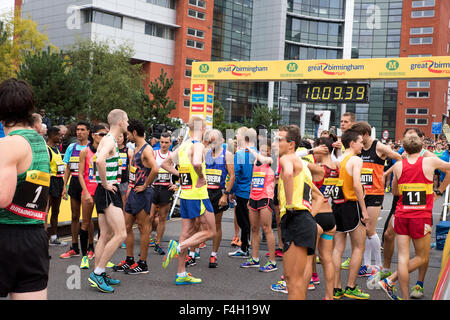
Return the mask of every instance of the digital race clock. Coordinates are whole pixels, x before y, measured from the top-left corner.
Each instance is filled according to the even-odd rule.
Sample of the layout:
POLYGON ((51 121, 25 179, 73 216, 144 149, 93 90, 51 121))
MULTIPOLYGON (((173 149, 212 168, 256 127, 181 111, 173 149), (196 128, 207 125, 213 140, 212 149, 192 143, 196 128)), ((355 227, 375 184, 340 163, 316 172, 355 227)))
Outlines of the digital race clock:
POLYGON ((312 83, 308 84, 298 84, 298 102, 321 103, 368 103, 369 99, 369 91, 370 85, 367 83, 351 83, 353 84, 345 83, 312 83))

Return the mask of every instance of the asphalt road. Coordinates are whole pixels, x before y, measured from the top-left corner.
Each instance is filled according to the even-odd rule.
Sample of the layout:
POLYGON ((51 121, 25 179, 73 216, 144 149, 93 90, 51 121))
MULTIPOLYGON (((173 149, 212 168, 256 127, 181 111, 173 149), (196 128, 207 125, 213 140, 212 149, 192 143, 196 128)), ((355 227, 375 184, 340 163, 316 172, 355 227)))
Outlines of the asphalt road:
MULTIPOLYGON (((245 260, 228 257, 227 253, 235 249, 229 245, 234 234, 233 211, 229 210, 223 215, 223 239, 218 255, 219 268, 215 269, 208 268, 208 258, 211 250, 212 242, 207 241, 207 248, 201 250, 201 258, 197 261, 197 265, 187 269, 196 277, 200 277, 203 281, 200 285, 177 286, 173 283, 176 272, 176 261, 172 262, 165 271, 162 267, 162 257, 149 248, 148 264, 150 272, 146 274, 130 275, 110 270, 112 276, 123 281, 113 294, 106 294, 98 292, 95 288, 91 288, 87 279, 93 268, 93 260, 89 270, 79 270, 80 256, 64 260, 59 257, 68 247, 50 247, 51 257, 50 274, 48 286, 48 299, 53 300, 93 300, 97 299, 120 300, 286 300, 288 295, 271 291, 269 286, 279 280, 283 269, 282 259, 278 261, 278 271, 267 273, 258 272, 258 269, 243 269, 238 266, 245 260)), ((425 300, 431 300, 440 269, 442 251, 431 249, 429 266, 425 281, 425 300)), ((179 218, 174 218, 167 223, 163 244, 165 250, 170 239, 177 239, 181 229, 181 223, 179 218)), ((363 290, 371 295, 371 300, 389 300, 382 290, 367 290, 365 283, 366 278, 358 278, 357 283, 363 290)), ((386 217, 389 211, 392 199, 391 194, 387 194, 377 227, 377 233, 381 235, 386 217)), ((320 283, 315 290, 308 291, 307 300, 321 300, 324 296, 324 283, 320 283)), ((434 206, 432 242, 435 241, 435 225, 439 222, 440 210, 444 199, 439 199, 434 206)), ((117 263, 125 258, 125 249, 118 249, 111 262, 117 263)), ((262 243, 260 252, 262 263, 266 262, 267 246, 262 243)), ((139 232, 135 227, 135 258, 137 258, 138 251, 139 232)), ((417 278, 417 271, 410 275, 410 286, 414 285, 417 278)), ((342 269, 342 280, 345 287, 348 271, 342 269)), ((344 253, 344 259, 351 255, 349 242, 344 253)), ((322 266, 318 263, 317 268, 320 279, 323 280, 322 266)), ((392 268, 396 268, 397 258, 395 251, 392 268)), ((415 251, 411 246, 411 255, 415 251)))

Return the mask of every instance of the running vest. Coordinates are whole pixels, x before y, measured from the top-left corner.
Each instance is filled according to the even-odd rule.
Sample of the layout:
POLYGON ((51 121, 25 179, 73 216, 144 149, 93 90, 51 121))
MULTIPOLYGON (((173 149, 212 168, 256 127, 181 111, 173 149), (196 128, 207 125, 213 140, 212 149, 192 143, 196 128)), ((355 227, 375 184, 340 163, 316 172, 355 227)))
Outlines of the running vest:
POLYGON ((228 173, 226 166, 226 149, 222 148, 221 154, 215 158, 212 155, 212 150, 208 150, 205 161, 206 168, 206 172, 207 188, 210 189, 226 189, 226 181, 228 173))
POLYGON ((377 155, 376 148, 378 140, 374 140, 372 144, 368 150, 362 149, 360 156, 363 161, 363 167, 361 171, 361 182, 364 188, 367 195, 384 195, 384 188, 382 184, 382 180, 384 171, 385 160, 382 159, 377 155))
POLYGON ((83 177, 87 188, 90 195, 94 195, 98 184, 95 178, 94 171, 94 164, 95 154, 97 150, 89 143, 87 147, 87 153, 85 159, 85 164, 84 177, 83 177))
POLYGON ((146 141, 139 151, 134 153, 130 166, 129 185, 133 188, 136 186, 144 185, 145 181, 151 172, 151 168, 145 167, 142 161, 142 154, 146 147, 150 146, 146 141))
MULTIPOLYGON (((209 197, 206 184, 200 188, 196 188, 198 177, 189 158, 189 152, 194 143, 201 143, 197 141, 189 140, 182 143, 179 148, 180 148, 178 156, 179 158, 179 171, 181 191, 180 198, 183 199, 195 200, 208 199, 209 197)), ((206 179, 206 166, 204 161, 202 164, 202 171, 206 179)))
POLYGON ((119 183, 126 183, 128 182, 129 174, 129 169, 128 164, 129 166, 128 159, 128 148, 125 146, 124 148, 120 149, 119 148, 120 166, 118 180, 119 183))
POLYGON ((52 177, 64 177, 65 169, 65 164, 62 159, 62 157, 59 150, 56 147, 56 153, 55 151, 52 147, 48 146, 47 147, 51 156, 50 157, 50 172, 52 177))
POLYGON ((253 172, 251 185, 250 198, 254 200, 259 200, 268 198, 273 200, 274 194, 275 178, 275 174, 273 170, 269 164, 263 164, 259 165, 255 164, 253 168, 253 172))
MULTIPOLYGON (((306 210, 311 212, 312 206, 312 183, 311 174, 304 161, 303 164, 303 168, 301 172, 296 176, 294 178, 293 184, 294 188, 292 198, 292 209, 297 211, 300 210, 306 210)), ((278 196, 280 207, 280 219, 286 212, 286 199, 283 180, 280 175, 278 187, 278 196)))
POLYGON ((164 156, 161 152, 161 149, 157 149, 159 150, 154 151, 155 155, 155 159, 159 168, 158 175, 153 184, 154 185, 170 186, 171 184, 172 178, 172 174, 171 174, 167 171, 161 167, 162 162, 169 157, 170 157, 171 152, 169 150, 166 155, 165 153, 164 156))
MULTIPOLYGON (((119 169, 120 165, 120 161, 119 150, 116 139, 112 135, 108 134, 107 136, 111 136, 113 138, 115 145, 115 151, 114 155, 106 159, 106 177, 107 183, 116 184, 118 183, 119 169)), ((101 184, 101 180, 96 164, 96 155, 93 160, 94 165, 94 169, 96 180, 97 183, 101 184)))
MULTIPOLYGON (((341 185, 336 185, 336 186, 341 188, 344 201, 339 201, 343 198, 337 200, 333 198, 334 202, 337 203, 341 203, 347 201, 357 201, 357 198, 354 190, 353 181, 353 177, 347 172, 346 168, 345 168, 348 161, 353 155, 354 154, 350 154, 345 157, 341 163, 340 168, 341 168, 339 174, 339 184, 341 185)), ((339 192, 341 191, 335 190, 339 192)), ((338 197, 339 198, 337 194, 336 197, 338 197)))
POLYGON ((12 203, 5 208, 0 208, 0 224, 43 224, 45 220, 50 182, 50 166, 49 157, 46 144, 43 138, 34 130, 26 129, 12 131, 7 136, 19 135, 26 139, 30 145, 32 151, 33 157, 31 164, 27 171, 18 175, 16 188, 12 203))
MULTIPOLYGON (((69 166, 70 172, 73 177, 78 177, 79 165, 79 155, 81 151, 82 150, 77 150, 78 142, 76 142, 73 147, 71 157, 70 155, 69 162, 69 166)), ((82 149, 87 146, 81 146, 83 147, 82 149)))
POLYGON ((433 200, 433 181, 426 178, 423 172, 423 157, 419 157, 417 161, 413 164, 410 164, 407 159, 402 159, 402 172, 398 181, 399 197, 395 214, 395 217, 414 218, 432 218, 433 200))
POLYGON ((338 168, 334 169, 332 169, 325 165, 321 165, 321 166, 324 170, 325 171, 323 179, 319 181, 313 181, 313 182, 319 190, 320 190, 324 197, 324 202, 328 202, 328 200, 332 195, 334 191, 333 189, 335 188, 339 180, 339 170, 338 168))

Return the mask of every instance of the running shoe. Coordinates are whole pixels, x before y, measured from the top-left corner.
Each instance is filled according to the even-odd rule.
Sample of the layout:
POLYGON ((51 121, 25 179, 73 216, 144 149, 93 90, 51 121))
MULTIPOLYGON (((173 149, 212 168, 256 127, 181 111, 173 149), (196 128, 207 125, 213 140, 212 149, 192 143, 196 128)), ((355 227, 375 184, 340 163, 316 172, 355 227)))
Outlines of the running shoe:
POLYGON ((195 258, 196 260, 200 259, 200 252, 194 252, 195 258))
POLYGON ((167 254, 164 256, 162 265, 164 269, 167 268, 167 267, 170 262, 174 257, 178 256, 179 252, 177 250, 178 242, 174 240, 170 240, 167 254))
POLYGON ((364 300, 366 300, 370 298, 370 295, 362 292, 357 285, 353 290, 349 288, 348 288, 344 291, 344 295, 349 298, 364 300))
POLYGON ((89 261, 88 256, 83 256, 81 261, 80 268, 81 269, 89 269, 89 261))
POLYGON ((154 238, 152 237, 150 237, 149 242, 149 247, 154 247, 156 244, 156 242, 154 238))
POLYGON ((308 286, 308 290, 315 290, 315 286, 311 280, 308 286))
MULTIPOLYGON (((282 258, 283 254, 283 253, 281 248, 277 248, 275 251, 275 258, 282 258)), ((266 257, 270 257, 270 255, 268 251, 266 254, 266 257)))
POLYGON ((262 267, 260 267, 259 271, 262 272, 270 272, 275 271, 277 270, 277 266, 276 263, 271 263, 273 262, 269 261, 262 267))
POLYGON ((60 258, 64 259, 68 259, 68 258, 80 256, 80 253, 75 251, 73 248, 70 248, 68 251, 60 255, 60 258))
POLYGON ((422 299, 424 296, 424 289, 421 285, 417 284, 411 288, 411 292, 410 297, 414 299, 422 299))
POLYGON ((312 280, 313 284, 317 285, 320 284, 320 280, 318 275, 316 274, 317 275, 312 275, 311 282, 312 280))
POLYGON ((346 259, 341 265, 341 269, 348 270, 349 268, 350 261, 350 257, 346 259))
POLYGON ((344 297, 344 290, 343 290, 340 288, 334 288, 333 291, 333 299, 337 299, 336 300, 343 298, 341 297, 344 297))
POLYGON ((176 275, 175 280, 175 284, 178 285, 184 285, 195 284, 199 284, 203 281, 199 278, 197 278, 193 277, 190 273, 187 273, 186 276, 178 276, 178 274, 176 275))
POLYGON ((320 260, 319 256, 316 256, 316 264, 320 264, 321 263, 320 260))
POLYGON ((106 268, 112 268, 116 265, 110 261, 109 260, 106 266, 106 268))
POLYGON ((209 261, 209 268, 217 268, 218 266, 217 261, 217 257, 215 256, 210 256, 209 261))
POLYGON ((67 244, 67 242, 62 241, 58 238, 53 239, 55 240, 50 240, 49 243, 50 246, 66 246, 67 244))
POLYGON ((122 242, 121 246, 119 247, 122 249, 126 249, 126 245, 125 242, 122 242))
POLYGON ((359 271, 358 273, 358 277, 369 277, 370 275, 370 273, 366 265, 362 265, 364 266, 361 266, 359 271))
POLYGON ((114 289, 110 286, 109 282, 106 277, 106 273, 102 273, 101 275, 98 275, 93 272, 92 272, 87 280, 91 283, 91 287, 95 287, 96 288, 100 291, 106 293, 113 293, 114 289))
POLYGON ((112 267, 113 271, 118 272, 124 272, 129 269, 130 269, 131 265, 133 265, 133 263, 129 262, 125 261, 127 260, 122 260, 120 263, 112 267))
POLYGON ((195 257, 190 257, 192 256, 187 255, 185 261, 185 266, 188 267, 196 265, 196 261, 195 257))
POLYGON ((259 260, 256 260, 252 258, 251 258, 246 261, 246 262, 241 264, 240 267, 243 268, 258 268, 260 267, 260 263, 259 260))
POLYGON ((111 276, 105 273, 105 276, 104 276, 107 283, 111 286, 117 286, 121 284, 120 280, 111 278, 111 276))
POLYGON ((154 250, 157 254, 161 255, 165 255, 165 251, 161 248, 159 244, 155 243, 154 246, 154 250))
POLYGON ((243 252, 239 247, 239 249, 233 252, 229 252, 228 255, 230 257, 237 258, 248 259, 250 256, 249 252, 243 252))
POLYGON ((88 250, 87 255, 89 260, 92 260, 95 256, 95 254, 93 250, 88 250))
POLYGON ((401 300, 401 298, 397 296, 396 292, 397 290, 395 284, 389 284, 388 279, 386 278, 382 280, 379 283, 380 288, 386 293, 391 300, 401 300))
POLYGON ((271 285, 271 290, 275 292, 285 293, 286 294, 288 293, 287 289, 286 282, 282 280, 283 281, 278 281, 278 283, 274 284, 271 285))
POLYGON ((129 269, 124 270, 125 274, 142 274, 149 273, 148 267, 147 264, 135 263, 132 265, 131 265, 129 269))
POLYGON ((366 283, 367 288, 371 290, 376 289, 381 289, 379 285, 379 282, 384 279, 390 276, 392 273, 393 272, 389 271, 386 272, 382 270, 378 270, 376 268, 369 277, 366 283))
POLYGON ((200 242, 199 249, 203 249, 207 247, 207 246, 206 242, 202 242, 201 244, 200 242))
POLYGON ((238 236, 235 236, 232 241, 231 244, 232 247, 239 247, 241 246, 241 242, 238 236))

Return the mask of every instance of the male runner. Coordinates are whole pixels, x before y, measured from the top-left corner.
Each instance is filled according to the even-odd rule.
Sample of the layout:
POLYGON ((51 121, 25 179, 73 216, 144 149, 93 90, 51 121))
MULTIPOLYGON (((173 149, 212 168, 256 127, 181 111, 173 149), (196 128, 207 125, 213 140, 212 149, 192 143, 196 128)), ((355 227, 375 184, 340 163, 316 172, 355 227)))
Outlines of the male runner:
POLYGON ((209 260, 209 268, 215 268, 218 266, 217 261, 217 253, 219 249, 222 238, 222 218, 223 212, 229 208, 228 197, 235 182, 234 165, 234 155, 223 147, 224 140, 222 134, 219 130, 215 129, 208 133, 207 139, 209 140, 209 149, 206 156, 206 174, 208 189, 208 194, 214 210, 216 230, 216 234, 213 240, 213 245, 211 254, 209 260), (226 183, 227 175, 229 175, 228 183, 226 183))
POLYGON ((171 144, 171 136, 167 131, 160 134, 160 149, 155 151, 156 161, 159 170, 158 175, 152 186, 153 190, 152 206, 150 216, 150 225, 152 225, 155 218, 158 206, 159 206, 158 215, 158 223, 156 229, 156 238, 154 251, 161 255, 165 254, 164 250, 161 247, 161 243, 165 231, 165 227, 170 206, 172 202, 172 199, 176 185, 172 183, 172 175, 160 167, 163 161, 168 157, 170 157, 170 153, 169 149, 171 144))
POLYGON ((115 271, 123 271, 128 274, 148 273, 147 257, 148 251, 148 241, 150 233, 150 215, 153 191, 151 184, 158 174, 158 166, 155 160, 153 149, 145 140, 145 126, 140 120, 130 120, 127 135, 129 141, 136 144, 130 166, 129 186, 130 190, 125 207, 125 219, 127 234, 125 242, 126 246, 126 259, 112 269, 115 271), (137 264, 134 260, 134 236, 133 225, 136 221, 140 232, 140 258, 137 264))
MULTIPOLYGON (((65 259, 75 256, 79 256, 80 254, 78 239, 81 209, 81 197, 82 189, 78 178, 79 164, 79 155, 82 150, 87 147, 89 141, 88 140, 90 129, 90 124, 85 121, 79 121, 76 126, 77 142, 70 144, 66 151, 63 161, 66 165, 66 168, 64 176, 64 187, 62 196, 64 200, 67 200, 67 193, 70 197, 70 202, 72 214, 71 221, 72 244, 68 251, 60 255, 60 258, 65 259), (67 183, 71 176, 68 192, 67 189, 67 183)), ((89 231, 93 234, 93 224, 92 224, 89 231)))
POLYGON ((361 182, 361 171, 363 163, 362 159, 358 156, 363 148, 362 137, 357 131, 349 129, 344 132, 341 139, 346 150, 343 155, 343 159, 340 165, 339 182, 334 189, 333 199, 335 204, 333 210, 336 220, 336 225, 335 246, 332 257, 335 268, 335 281, 334 298, 339 299, 344 295, 351 298, 360 299, 367 299, 371 296, 362 292, 356 285, 356 279, 360 268, 365 246, 366 229, 364 225, 368 218, 367 211, 364 200, 364 192, 361 182), (343 291, 342 287, 340 274, 341 258, 346 246, 346 233, 350 235, 352 251, 349 267, 347 286, 343 291))
POLYGON ((307 286, 312 274, 306 275, 305 270, 308 262, 307 256, 313 255, 316 247, 317 233, 317 225, 313 217, 323 201, 323 197, 318 189, 313 185, 311 174, 302 161, 295 154, 295 150, 299 147, 301 139, 299 126, 291 125, 280 128, 275 140, 279 145, 280 161, 281 169, 279 183, 279 195, 282 239, 284 246, 283 258, 284 270, 288 293, 288 299, 298 299, 303 300, 306 298, 307 286))
POLYGON ((108 115, 108 122, 110 126, 110 131, 101 141, 97 149, 94 171, 98 185, 94 197, 96 207, 98 215, 98 220, 100 231, 100 236, 95 249, 95 269, 90 275, 88 280, 91 284, 102 292, 109 293, 115 292, 112 286, 120 284, 119 280, 111 279, 105 272, 106 265, 120 245, 125 239, 127 235, 123 212, 123 205, 117 179, 119 172, 119 151, 117 141, 119 134, 126 132, 128 125, 128 118, 125 111, 118 109, 114 109, 108 115))
POLYGON ((80 229, 80 240, 82 259, 80 266, 81 269, 89 269, 89 262, 94 256, 94 252, 93 237, 89 238, 89 234, 88 230, 92 220, 92 214, 94 207, 94 197, 97 186, 98 185, 95 178, 93 160, 99 144, 102 139, 108 132, 107 128, 102 125, 95 125, 91 131, 91 138, 87 148, 84 148, 80 153, 79 158, 80 162, 78 179, 82 188, 81 202, 82 210, 82 221, 80 229))
POLYGON ((394 217, 393 225, 397 240, 398 252, 398 264, 397 271, 390 276, 380 281, 379 284, 392 300, 400 299, 396 294, 395 282, 398 278, 403 299, 409 299, 409 274, 423 265, 428 261, 430 249, 432 221, 432 212, 434 199, 433 188, 433 176, 436 169, 443 171, 450 170, 450 164, 436 157, 424 157, 420 155, 423 145, 419 137, 415 135, 406 135, 403 140, 403 146, 408 155, 408 157, 396 163, 393 170, 394 175, 392 189, 394 194, 398 195, 399 199, 394 217), (410 246, 411 238, 415 249, 415 257, 410 260, 410 246))
POLYGON ((0 297, 5 297, 9 294, 12 300, 42 300, 47 299, 47 288, 49 268, 48 236, 44 228, 50 181, 50 163, 46 144, 44 140, 32 127, 33 123, 32 116, 35 107, 32 88, 25 82, 15 79, 8 79, 0 84, 0 120, 4 128, 6 137, 0 139, 0 180, 3 184, 0 196, 0 297))
POLYGON ((175 278, 175 285, 196 284, 201 283, 201 279, 192 277, 191 274, 186 273, 185 259, 188 247, 193 248, 203 242, 215 236, 216 231, 215 228, 214 210, 209 199, 207 189, 204 150, 204 146, 201 142, 206 128, 205 121, 200 117, 196 116, 192 116, 188 123, 190 137, 180 145, 176 151, 171 153, 171 156, 162 163, 161 167, 167 171, 180 177, 180 182, 182 190, 180 196, 180 204, 182 223, 182 227, 179 242, 171 240, 168 247, 168 251, 163 261, 163 268, 166 268, 169 263, 174 256, 178 254, 178 272, 175 278), (195 233, 194 232, 197 219, 201 225, 201 230, 195 233), (175 170, 173 164, 179 164, 179 171, 175 170))
POLYGON ((51 207, 51 217, 50 222, 51 228, 49 233, 50 237, 49 245, 54 246, 64 246, 68 244, 66 242, 62 242, 58 239, 57 235, 58 217, 60 209, 61 200, 64 183, 63 178, 65 170, 65 164, 62 159, 58 146, 61 142, 61 138, 60 129, 57 127, 50 127, 47 133, 48 137, 47 142, 48 151, 50 159, 51 176, 49 194, 49 210, 51 207))
POLYGON ((384 196, 384 181, 383 177, 384 171, 384 165, 387 157, 397 161, 401 160, 401 156, 386 145, 371 137, 372 128, 369 123, 361 121, 353 125, 352 129, 358 132, 363 138, 363 147, 360 156, 363 161, 363 165, 361 175, 361 182, 365 191, 365 203, 369 219, 366 223, 366 232, 367 236, 365 245, 364 258, 364 264, 360 267, 359 276, 370 276, 372 272, 371 256, 374 255, 375 259, 375 267, 381 269, 382 265, 381 254, 381 242, 376 231, 376 226, 383 202, 384 196))

